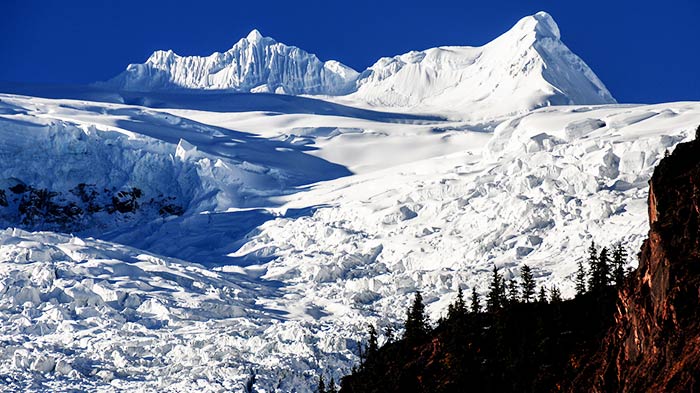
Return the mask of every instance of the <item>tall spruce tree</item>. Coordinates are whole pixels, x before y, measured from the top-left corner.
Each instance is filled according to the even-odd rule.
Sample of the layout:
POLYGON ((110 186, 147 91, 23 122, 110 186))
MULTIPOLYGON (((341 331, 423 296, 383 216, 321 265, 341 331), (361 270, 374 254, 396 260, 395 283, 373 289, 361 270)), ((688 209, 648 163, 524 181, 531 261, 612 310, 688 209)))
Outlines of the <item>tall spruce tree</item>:
POLYGON ((470 308, 471 313, 476 314, 480 313, 481 311, 481 306, 480 297, 478 293, 477 292, 475 287, 472 287, 471 298, 471 310, 470 308))
POLYGON ((327 393, 325 383, 323 376, 324 375, 319 375, 319 379, 316 392, 319 393, 327 393))
POLYGON ((555 285, 550 289, 550 302, 553 303, 558 303, 562 301, 560 289, 555 285))
POLYGON ((502 308, 505 299, 505 291, 503 279, 501 275, 494 264, 492 279, 489 285, 489 292, 487 296, 487 311, 494 312, 502 308))
POLYGON ((613 275, 616 286, 621 286, 624 280, 625 274, 625 267, 627 255, 627 251, 623 248, 621 243, 618 243, 613 252, 612 258, 613 268, 613 275))
POLYGON ((593 291, 599 288, 600 278, 601 273, 598 261, 598 252, 594 242, 592 242, 588 249, 588 257, 587 262, 589 266, 589 281, 588 286, 589 290, 593 291))
POLYGON ((584 267, 583 262, 579 259, 575 282, 576 296, 580 296, 586 293, 587 290, 586 283, 587 274, 584 267))
POLYGON ((338 393, 338 390, 335 383, 334 378, 331 378, 330 382, 326 391, 328 393, 338 393))
POLYGON ((515 278, 511 278, 513 279, 508 280, 507 287, 507 299, 509 304, 515 304, 519 302, 520 300, 520 295, 519 293, 517 280, 515 278))
POLYGON ((598 262, 600 273, 600 277, 599 288, 602 289, 606 288, 610 283, 612 277, 611 260, 610 262, 609 252, 607 247, 603 247, 600 252, 598 262))
POLYGON ((528 265, 523 265, 521 268, 521 276, 522 296, 522 300, 526 303, 530 303, 533 299, 534 301, 536 284, 531 269, 528 265))
POLYGON ((367 347, 365 353, 365 362, 368 363, 372 361, 376 355, 379 349, 378 342, 378 335, 376 329, 371 323, 368 328, 368 335, 369 335, 367 347))
POLYGON ((543 284, 540 288, 540 289, 538 297, 538 302, 541 303, 547 303, 547 296, 545 288, 543 284))
POLYGON ((423 303, 423 299, 420 291, 416 291, 412 306, 408 309, 405 325, 404 337, 409 341, 425 337, 429 331, 429 326, 428 319, 425 313, 425 307, 423 303))
POLYGON ((448 306, 448 318, 452 318, 459 317, 466 315, 467 311, 463 293, 461 286, 458 290, 457 296, 454 302, 448 306))

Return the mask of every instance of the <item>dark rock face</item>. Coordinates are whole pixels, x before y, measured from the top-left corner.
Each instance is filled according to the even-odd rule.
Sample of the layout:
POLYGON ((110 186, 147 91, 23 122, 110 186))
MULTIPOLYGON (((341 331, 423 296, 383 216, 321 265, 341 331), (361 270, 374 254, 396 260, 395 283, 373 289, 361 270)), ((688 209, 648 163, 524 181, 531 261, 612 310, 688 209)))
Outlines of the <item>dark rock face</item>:
POLYGON ((590 365, 579 377, 579 388, 589 386, 588 391, 607 392, 611 391, 630 392, 689 392, 700 391, 700 157, 700 141, 680 144, 671 156, 664 159, 656 169, 650 183, 649 207, 650 231, 640 253, 639 266, 620 293, 614 327, 604 339, 601 351, 594 355, 590 365))

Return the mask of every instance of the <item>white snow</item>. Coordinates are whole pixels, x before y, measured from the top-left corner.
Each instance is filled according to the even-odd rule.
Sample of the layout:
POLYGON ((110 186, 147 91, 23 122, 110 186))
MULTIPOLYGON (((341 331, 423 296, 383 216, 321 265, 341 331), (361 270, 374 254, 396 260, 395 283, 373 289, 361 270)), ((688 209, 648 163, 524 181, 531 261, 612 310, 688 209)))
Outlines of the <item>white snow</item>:
POLYGON ((544 11, 521 19, 507 32, 482 47, 457 46, 433 48, 381 59, 361 73, 333 60, 322 63, 315 56, 295 47, 286 46, 254 30, 225 53, 215 53, 208 57, 180 56, 170 51, 157 51, 143 64, 130 64, 126 71, 102 85, 126 90, 149 91, 180 89, 232 89, 240 92, 325 95, 338 102, 361 106, 398 108, 403 111, 447 114, 451 117, 481 120, 525 112, 538 107, 567 104, 596 104, 615 103, 614 99, 592 70, 561 41, 559 28, 550 15, 544 11))
POLYGON ((154 52, 144 64, 130 64, 124 72, 107 82, 99 85, 126 90, 143 91, 182 89, 229 89, 241 92, 274 92, 280 94, 342 94, 352 89, 358 74, 350 68, 336 61, 322 62, 314 55, 293 46, 288 46, 268 37, 263 37, 259 31, 254 29, 246 37, 241 39, 229 50, 222 53, 217 52, 207 57, 195 56, 180 56, 171 50, 154 52))
MULTIPOLYGON (((508 277, 516 277, 523 263, 532 266, 539 285, 558 285, 566 297, 573 293, 572 276, 590 241, 605 245, 622 242, 634 255, 647 231, 648 179, 659 160, 679 142, 692 138, 700 119, 700 102, 684 102, 649 105, 617 105, 595 75, 561 43, 559 29, 546 13, 523 18, 512 30, 483 47, 436 48, 378 61, 354 95, 334 98, 268 94, 233 94, 219 91, 139 93, 92 88, 59 90, 22 88, 20 94, 0 94, 0 185, 8 205, 0 208, 0 298, 0 391, 241 391, 270 392, 311 391, 320 371, 339 379, 357 362, 356 347, 369 323, 400 328, 412 292, 421 288, 433 322, 442 314, 458 288, 484 290, 493 264, 508 277), (109 193, 137 188, 143 191, 138 210, 122 214, 101 210, 70 223, 20 220, 17 212, 24 194, 10 191, 18 183, 58 193, 55 200, 80 202, 80 195, 70 192, 82 182, 109 193), (161 214, 159 200, 171 201, 183 209, 182 214, 161 214), (371 103, 389 105, 368 110, 371 103)), ((234 80, 210 78, 210 65, 259 67, 248 59, 275 50, 349 80, 357 77, 338 62, 317 63, 294 47, 284 47, 254 31, 236 45, 235 61, 217 63, 215 58, 184 58, 167 51, 154 53, 153 64, 179 64, 165 80, 138 65, 122 82, 165 90, 186 74, 180 86, 297 94, 310 86, 307 79, 275 84, 266 79, 240 79, 241 85, 209 85, 234 80), (202 70, 196 78, 183 70, 202 70)))

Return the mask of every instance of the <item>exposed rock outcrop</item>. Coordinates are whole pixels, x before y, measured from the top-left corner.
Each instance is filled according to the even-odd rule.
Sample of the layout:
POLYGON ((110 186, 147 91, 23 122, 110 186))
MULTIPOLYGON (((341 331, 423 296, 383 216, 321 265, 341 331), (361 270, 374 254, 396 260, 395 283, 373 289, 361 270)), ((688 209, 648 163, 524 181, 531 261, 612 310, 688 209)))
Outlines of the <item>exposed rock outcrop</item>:
POLYGON ((656 169, 650 183, 649 207, 650 231, 640 253, 639 266, 620 293, 614 327, 603 342, 602 350, 594 356, 592 364, 580 377, 579 389, 592 382, 591 390, 602 392, 616 391, 625 392, 680 392, 700 390, 700 226, 700 141, 680 144, 671 155, 663 160, 656 169))

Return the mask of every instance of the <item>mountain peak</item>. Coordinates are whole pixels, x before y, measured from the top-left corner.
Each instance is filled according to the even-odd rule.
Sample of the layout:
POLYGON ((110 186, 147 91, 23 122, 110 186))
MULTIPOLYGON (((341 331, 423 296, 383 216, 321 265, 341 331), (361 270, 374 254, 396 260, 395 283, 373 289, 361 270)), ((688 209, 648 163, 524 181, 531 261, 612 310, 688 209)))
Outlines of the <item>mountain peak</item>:
POLYGON ((514 33, 519 35, 523 33, 527 34, 530 33, 534 33, 539 37, 550 37, 559 40, 561 37, 559 27, 550 14, 541 10, 535 14, 524 17, 517 22, 505 35, 510 35, 514 33))
POLYGON ((247 40, 252 42, 256 42, 262 39, 263 37, 263 35, 256 29, 252 29, 246 37, 247 40))

